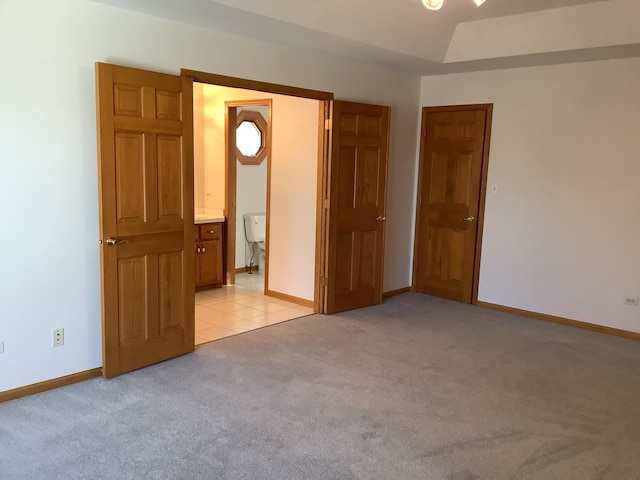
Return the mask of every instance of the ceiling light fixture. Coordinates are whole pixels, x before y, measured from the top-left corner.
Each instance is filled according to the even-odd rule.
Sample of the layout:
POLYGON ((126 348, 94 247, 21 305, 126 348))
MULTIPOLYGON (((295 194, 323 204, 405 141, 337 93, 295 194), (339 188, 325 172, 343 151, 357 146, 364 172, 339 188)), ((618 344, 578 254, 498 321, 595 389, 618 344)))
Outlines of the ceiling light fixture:
POLYGON ((444 0, 422 0, 422 2, 427 9, 434 10, 438 10, 443 6, 444 0))
MULTIPOLYGON (((422 0, 423 5, 428 9, 433 10, 440 10, 444 4, 444 0, 422 0)), ((473 0, 477 7, 483 4, 487 0, 473 0)))

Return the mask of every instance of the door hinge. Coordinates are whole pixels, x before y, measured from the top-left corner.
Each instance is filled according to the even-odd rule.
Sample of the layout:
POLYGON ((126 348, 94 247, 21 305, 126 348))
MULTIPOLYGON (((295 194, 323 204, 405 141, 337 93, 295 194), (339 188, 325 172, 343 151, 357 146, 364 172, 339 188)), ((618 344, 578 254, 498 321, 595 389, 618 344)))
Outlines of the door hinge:
POLYGON ((331 130, 331 120, 329 119, 325 119, 325 125, 324 123, 325 129, 326 130, 331 130))
POLYGON ((327 280, 326 276, 321 276, 320 278, 320 282, 321 286, 326 286, 327 282, 327 280))
POLYGON ((328 200, 329 199, 325 198, 322 203, 323 209, 328 209, 328 204, 329 206, 328 200))

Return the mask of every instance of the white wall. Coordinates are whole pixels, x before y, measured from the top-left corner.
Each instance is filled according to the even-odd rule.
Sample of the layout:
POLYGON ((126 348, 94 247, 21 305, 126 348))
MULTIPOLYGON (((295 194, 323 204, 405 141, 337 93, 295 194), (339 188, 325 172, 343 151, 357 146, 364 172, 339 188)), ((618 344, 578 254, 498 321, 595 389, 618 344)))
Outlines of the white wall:
POLYGON ((81 0, 58 0, 51 2, 26 0, 0 3, 0 72, 3 80, 0 97, 3 112, 0 131, 0 203, 3 207, 0 225, 0 341, 5 341, 5 353, 0 354, 0 392, 101 366, 101 347, 94 62, 101 61, 178 74, 180 67, 334 92, 337 98, 391 105, 393 110, 389 181, 388 222, 384 290, 403 288, 410 283, 419 88, 420 78, 313 53, 254 41, 81 0), (52 349, 52 328, 65 327, 65 347, 52 349))
POLYGON ((194 83, 202 89, 203 115, 203 155, 202 170, 195 171, 196 176, 202 175, 204 183, 203 207, 205 211, 216 210, 224 210, 225 206, 226 178, 226 159, 225 155, 226 141, 225 131, 226 113, 224 102, 226 98, 219 98, 219 87, 211 85, 194 83))
POLYGON ((479 290, 479 300, 632 331, 640 332, 640 309, 623 305, 625 297, 640 297, 640 162, 637 155, 640 150, 640 58, 555 66, 528 68, 422 78, 422 106, 476 103, 495 103, 488 180, 490 188, 497 185, 497 193, 487 193, 486 211, 479 290))
POLYGON ((283 293, 307 300, 313 300, 314 294, 318 153, 318 135, 319 101, 283 96, 275 96, 272 111, 272 158, 271 163, 269 237, 268 241, 269 267, 268 289, 272 291, 283 293))

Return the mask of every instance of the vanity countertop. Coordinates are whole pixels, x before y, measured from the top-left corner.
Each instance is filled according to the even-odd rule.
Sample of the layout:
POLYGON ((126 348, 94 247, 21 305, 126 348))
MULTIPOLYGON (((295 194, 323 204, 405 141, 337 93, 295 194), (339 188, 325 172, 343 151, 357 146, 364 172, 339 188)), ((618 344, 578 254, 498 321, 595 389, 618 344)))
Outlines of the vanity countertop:
POLYGON ((200 213, 200 212, 195 214, 195 224, 216 223, 221 222, 225 222, 226 219, 223 210, 217 210, 206 210, 200 213))

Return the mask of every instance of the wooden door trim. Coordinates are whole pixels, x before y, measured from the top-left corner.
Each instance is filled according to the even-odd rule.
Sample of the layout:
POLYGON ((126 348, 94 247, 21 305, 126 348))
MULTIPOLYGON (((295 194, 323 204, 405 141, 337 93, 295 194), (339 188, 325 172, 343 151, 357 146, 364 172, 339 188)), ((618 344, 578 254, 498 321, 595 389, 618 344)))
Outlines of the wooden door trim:
POLYGON ((267 164, 266 193, 266 218, 265 253, 264 294, 268 291, 269 228, 270 213, 271 171, 271 146, 272 124, 272 98, 265 99, 255 99, 235 101, 225 101, 225 139, 226 174, 225 203, 226 225, 228 242, 226 248, 226 270, 223 274, 229 284, 235 283, 236 263, 236 246, 237 224, 236 220, 237 212, 236 206, 237 200, 237 161, 235 139, 237 108, 251 106, 264 106, 268 107, 267 118, 266 143, 265 147, 267 164))
POLYGON ((236 125, 237 109, 226 107, 225 112, 225 208, 224 212, 225 216, 225 229, 227 241, 225 247, 223 274, 223 284, 227 285, 235 283, 235 251, 236 245, 235 241, 236 237, 236 197, 237 175, 235 160, 236 129, 228 126, 232 124, 236 125), (232 163, 230 159, 234 160, 232 163))
POLYGON ((186 341, 190 347, 190 351, 194 351, 195 345, 195 275, 195 257, 194 246, 196 235, 195 219, 194 180, 194 143, 193 98, 193 80, 187 77, 181 77, 183 101, 182 105, 183 119, 183 143, 182 147, 184 159, 183 174, 183 190, 188 198, 185 202, 185 213, 184 230, 185 260, 184 268, 191 273, 184 284, 183 299, 189 299, 186 303, 190 327, 188 331, 189 337, 186 341))
POLYGON ((197 82, 216 85, 244 89, 279 94, 311 99, 322 100, 332 100, 334 97, 334 93, 291 86, 246 79, 210 73, 187 69, 181 69, 181 75, 190 77, 197 82))
POLYGON ((420 198, 423 187, 423 173, 425 159, 424 155, 426 144, 425 138, 426 120, 429 113, 469 111, 485 111, 485 126, 481 173, 481 178, 479 198, 477 231, 475 244, 473 282, 472 289, 472 305, 478 305, 478 292, 485 210, 489 159, 492 125, 493 103, 487 104, 475 104, 422 107, 420 134, 420 145, 417 192, 416 201, 416 211, 414 235, 414 247, 412 281, 411 291, 416 292, 417 278, 418 235, 420 231, 420 198))
POLYGON ((314 290, 315 313, 326 313, 326 287, 328 244, 328 189, 330 157, 332 137, 331 123, 332 101, 326 100, 319 103, 318 162, 317 185, 317 201, 318 205, 316 223, 316 249, 315 270, 316 282, 314 290))

